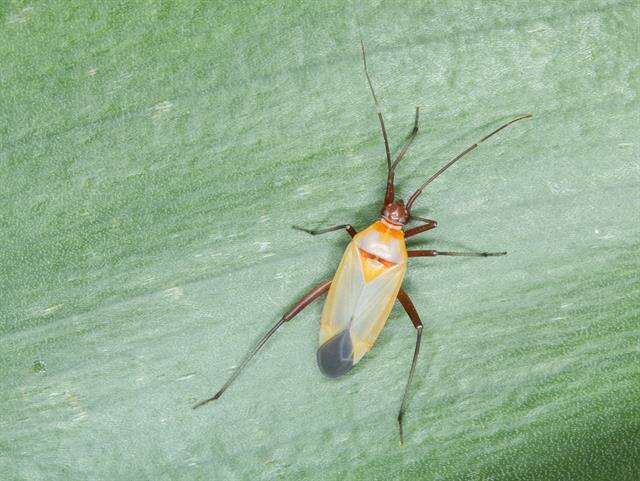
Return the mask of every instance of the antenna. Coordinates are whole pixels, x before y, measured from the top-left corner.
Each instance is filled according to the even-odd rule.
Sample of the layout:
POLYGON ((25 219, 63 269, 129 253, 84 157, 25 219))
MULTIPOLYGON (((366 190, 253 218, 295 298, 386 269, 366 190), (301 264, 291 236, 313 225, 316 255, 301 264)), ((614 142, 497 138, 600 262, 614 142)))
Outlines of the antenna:
POLYGON ((532 114, 526 114, 513 119, 482 138, 480 140, 469 147, 442 167, 417 189, 409 198, 406 205, 407 211, 410 211, 414 202, 428 185, 437 178, 451 166, 468 153, 475 149, 479 145, 500 131, 518 121, 532 117, 532 114))

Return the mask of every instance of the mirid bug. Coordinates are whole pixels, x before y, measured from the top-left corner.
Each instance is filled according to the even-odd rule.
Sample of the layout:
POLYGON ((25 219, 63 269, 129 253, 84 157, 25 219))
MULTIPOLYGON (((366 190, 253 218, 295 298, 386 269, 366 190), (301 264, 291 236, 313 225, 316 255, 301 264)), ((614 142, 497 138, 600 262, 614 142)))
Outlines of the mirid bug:
POLYGON ((403 420, 408 394, 419 354, 423 325, 410 297, 401 287, 406 270, 408 257, 461 256, 502 256, 507 252, 455 252, 431 250, 406 250, 405 239, 438 227, 435 220, 421 218, 411 214, 414 203, 428 185, 461 158, 501 130, 518 121, 531 117, 529 114, 518 116, 485 136, 445 164, 410 195, 405 205, 404 200, 395 198, 394 179, 396 168, 418 133, 419 108, 416 108, 414 125, 396 158, 392 161, 383 116, 368 72, 364 44, 360 42, 364 71, 377 113, 384 143, 387 166, 386 192, 380 219, 359 233, 352 225, 346 224, 315 230, 294 226, 298 230, 317 235, 345 229, 352 238, 332 279, 326 281, 315 287, 305 295, 268 331, 245 357, 219 391, 213 396, 196 404, 194 409, 219 398, 272 335, 286 322, 292 319, 312 302, 328 291, 328 296, 321 315, 317 363, 322 373, 331 378, 339 377, 350 371, 372 347, 386 322, 395 300, 399 301, 412 322, 416 332, 416 341, 412 360, 397 418, 401 445, 403 441, 403 420), (421 224, 411 228, 404 227, 413 219, 421 224))

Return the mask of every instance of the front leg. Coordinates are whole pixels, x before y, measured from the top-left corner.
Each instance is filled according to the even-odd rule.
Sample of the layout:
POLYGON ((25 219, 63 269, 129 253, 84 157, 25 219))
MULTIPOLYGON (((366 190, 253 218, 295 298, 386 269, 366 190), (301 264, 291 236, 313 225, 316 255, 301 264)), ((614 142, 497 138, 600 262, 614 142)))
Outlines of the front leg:
POLYGON ((344 229, 347 231, 352 238, 358 233, 350 224, 344 224, 322 229, 318 229, 314 230, 301 227, 297 226, 292 226, 294 229, 302 231, 312 235, 318 235, 344 229))
POLYGON ((435 220, 428 219, 412 216, 412 218, 417 219, 425 223, 424 224, 407 230, 404 232, 405 238, 408 238, 426 231, 436 228, 438 224, 435 220))

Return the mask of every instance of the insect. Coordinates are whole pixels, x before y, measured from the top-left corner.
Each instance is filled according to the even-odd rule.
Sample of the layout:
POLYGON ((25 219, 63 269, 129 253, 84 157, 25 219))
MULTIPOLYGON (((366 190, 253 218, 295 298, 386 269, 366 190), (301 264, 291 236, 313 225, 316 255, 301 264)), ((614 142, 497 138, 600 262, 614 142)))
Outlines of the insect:
POLYGON ((407 250, 405 240, 437 227, 437 221, 412 215, 412 209, 416 201, 427 186, 461 158, 476 148, 480 144, 515 122, 529 118, 531 114, 518 116, 485 136, 445 164, 404 201, 395 197, 394 178, 397 167, 418 133, 419 108, 416 108, 414 125, 398 154, 392 161, 384 120, 367 67, 365 48, 361 40, 360 45, 365 76, 374 102, 384 143, 387 166, 386 192, 380 219, 358 233, 353 226, 346 224, 315 230, 295 226, 293 227, 315 236, 344 229, 352 238, 332 279, 323 282, 309 291, 266 333, 246 356, 215 395, 196 404, 194 409, 220 398, 255 355, 279 328, 324 294, 329 292, 321 316, 317 363, 322 373, 331 378, 339 377, 350 371, 372 347, 385 324, 395 301, 399 301, 412 322, 416 333, 415 347, 397 418, 400 441, 403 445, 403 421, 409 391, 419 355, 423 325, 413 302, 402 287, 408 259, 414 257, 455 256, 502 256, 507 252, 455 252, 431 250, 407 250), (410 228, 405 227, 411 221, 418 221, 420 225, 410 228))

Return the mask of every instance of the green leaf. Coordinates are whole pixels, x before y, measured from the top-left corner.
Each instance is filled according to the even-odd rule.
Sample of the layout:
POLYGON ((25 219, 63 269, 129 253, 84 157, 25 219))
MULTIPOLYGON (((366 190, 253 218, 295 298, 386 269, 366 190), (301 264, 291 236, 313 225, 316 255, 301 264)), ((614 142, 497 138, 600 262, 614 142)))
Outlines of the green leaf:
POLYGON ((636 480, 640 471, 640 216, 638 9, 636 2, 357 2, 212 3, 9 1, 0 6, 0 474, 2 480, 166 479, 507 480, 636 480), (414 330, 402 309, 395 308, 375 347, 350 374, 335 381, 323 378, 315 364, 320 301, 282 328, 219 401, 193 412, 192 404, 216 392, 253 343, 310 287, 331 276, 349 239, 343 231, 311 238, 289 226, 320 227, 349 222, 361 230, 378 217, 384 190, 384 148, 358 50, 360 37, 367 47, 369 67, 395 152, 411 128, 415 106, 421 106, 420 133, 397 171, 398 189, 404 197, 449 159, 514 115, 531 112, 534 118, 505 129, 448 170, 417 202, 415 214, 438 220, 439 228, 411 241, 410 245, 445 250, 509 251, 508 257, 412 259, 405 286, 424 322, 423 345, 405 417, 405 446, 399 448, 396 417, 413 350, 414 330))

